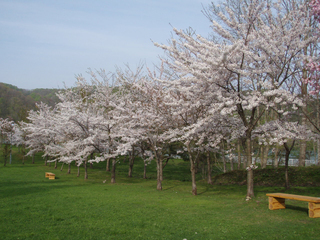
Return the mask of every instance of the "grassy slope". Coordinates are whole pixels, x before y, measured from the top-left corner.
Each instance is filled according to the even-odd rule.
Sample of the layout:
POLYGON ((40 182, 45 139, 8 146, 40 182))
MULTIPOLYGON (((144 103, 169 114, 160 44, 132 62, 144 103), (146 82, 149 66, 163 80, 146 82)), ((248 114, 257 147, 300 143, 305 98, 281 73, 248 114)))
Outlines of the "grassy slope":
MULTIPOLYGON (((24 166, 13 157, 13 164, 6 167, 0 166, 0 233, 1 239, 185 239, 318 239, 320 217, 316 219, 309 218, 307 214, 307 203, 296 201, 288 201, 286 210, 269 211, 265 193, 283 191, 283 187, 271 187, 259 186, 255 187, 256 197, 247 203, 244 199, 246 192, 246 186, 232 185, 225 186, 219 185, 208 185, 203 181, 198 181, 199 196, 191 196, 191 186, 189 179, 188 164, 177 160, 168 164, 165 169, 165 178, 163 184, 163 191, 156 191, 155 169, 153 165, 148 166, 148 180, 141 179, 142 173, 142 163, 138 162, 134 169, 134 176, 130 179, 126 177, 128 166, 121 161, 117 167, 117 184, 110 184, 110 173, 105 173, 104 164, 94 165, 94 169, 89 169, 89 180, 83 180, 83 167, 80 178, 76 178, 76 167, 73 166, 71 175, 66 174, 67 168, 62 171, 43 165, 43 161, 38 158, 36 164, 32 165, 29 159, 24 166), (48 180, 43 176, 46 171, 55 172, 57 180, 48 180), (107 178, 107 183, 101 182, 107 178)), ((294 187, 290 192, 308 195, 319 196, 320 187, 294 187)))
MULTIPOLYGON (((290 167, 288 171, 289 177, 290 186, 296 187, 301 186, 320 186, 320 166, 313 166, 311 167, 290 167)), ((283 166, 279 168, 258 169, 254 171, 254 182, 256 186, 284 186, 285 180, 285 170, 283 166)), ((246 171, 240 170, 235 171, 226 173, 214 176, 213 181, 216 184, 226 185, 233 184, 243 185, 246 184, 246 171)))

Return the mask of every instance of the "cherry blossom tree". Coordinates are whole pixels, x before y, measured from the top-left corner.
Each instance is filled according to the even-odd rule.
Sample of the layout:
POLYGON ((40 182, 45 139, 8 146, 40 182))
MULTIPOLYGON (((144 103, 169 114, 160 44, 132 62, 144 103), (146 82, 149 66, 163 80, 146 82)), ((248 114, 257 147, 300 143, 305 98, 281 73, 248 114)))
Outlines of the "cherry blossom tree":
MULTIPOLYGON (((32 156, 32 163, 34 163, 34 154, 38 152, 44 152, 47 145, 55 141, 56 134, 51 127, 55 124, 54 119, 55 110, 42 102, 37 105, 38 111, 30 110, 27 118, 29 122, 22 124, 22 130, 27 134, 25 143, 27 148, 30 149, 27 154, 27 156, 32 156)), ((43 156, 46 157, 45 164, 47 164, 47 160, 48 154, 44 154, 43 156)))
MULTIPOLYGON (((91 84, 87 83, 86 79, 81 76, 77 77, 77 86, 72 88, 66 89, 58 94, 61 102, 56 105, 57 113, 56 119, 60 124, 55 125, 55 130, 61 137, 58 141, 47 146, 46 151, 55 157, 61 162, 67 163, 76 162, 77 166, 83 165, 85 169, 85 179, 88 179, 87 167, 87 163, 99 162, 117 156, 114 152, 114 140, 112 134, 115 134, 112 127, 116 126, 112 113, 113 106, 112 105, 117 96, 112 94, 113 89, 108 82, 108 76, 102 71, 97 72, 103 79, 99 81, 95 72, 90 71, 91 80, 91 84), (94 159, 88 159, 92 157, 94 159)), ((112 181, 115 182, 115 169, 113 173, 112 181)))
MULTIPOLYGON (((300 86, 302 95, 306 103, 305 107, 301 109, 303 113, 302 118, 302 122, 305 124, 310 124, 314 127, 315 131, 319 132, 320 124, 319 118, 320 114, 319 97, 319 65, 318 44, 315 44, 310 47, 303 50, 307 56, 308 52, 308 57, 305 62, 305 68, 300 78, 296 81, 298 86, 300 86)), ((319 0, 313 0, 311 1, 307 1, 312 11, 308 12, 310 20, 310 26, 312 26, 312 32, 310 32, 310 35, 315 36, 319 38, 319 0)), ((304 166, 305 162, 306 142, 304 139, 301 143, 299 162, 299 166, 304 166)), ((317 140, 318 150, 318 162, 320 162, 320 140, 317 140)))
MULTIPOLYGON (((238 1, 242 14, 237 16, 237 9, 228 6, 228 0, 219 8, 225 10, 214 13, 219 22, 213 21, 213 34, 216 40, 208 40, 198 35, 195 37, 181 30, 173 29, 178 39, 172 39, 169 45, 155 44, 164 49, 168 53, 167 65, 176 72, 180 74, 181 79, 192 76, 199 81, 212 86, 210 92, 215 100, 210 107, 209 113, 213 116, 228 116, 236 117, 241 120, 242 126, 235 130, 234 135, 238 135, 245 142, 247 161, 247 165, 252 165, 252 132, 257 126, 259 120, 268 108, 276 109, 282 104, 303 105, 302 101, 286 89, 285 84, 288 81, 300 71, 305 57, 301 51, 316 39, 312 37, 305 39, 301 36, 307 35, 310 30, 306 13, 306 4, 299 5, 289 12, 285 11, 284 6, 280 3, 268 2, 257 0, 251 1, 238 1), (256 112, 260 107, 259 116, 256 112)), ((247 180, 247 200, 254 196, 253 185, 253 171, 249 169, 247 180)), ((180 91, 188 91, 182 87, 180 91)))
POLYGON ((0 132, 1 144, 3 144, 4 165, 5 166, 6 166, 8 157, 9 155, 11 156, 12 147, 13 141, 12 141, 14 133, 14 122, 8 119, 9 118, 4 119, 0 118, 0 132))
POLYGON ((12 144, 18 147, 20 152, 22 153, 22 164, 26 163, 25 162, 26 148, 26 133, 22 128, 24 124, 24 122, 19 122, 16 124, 14 124, 13 129, 14 127, 14 132, 12 138, 12 144))
MULTIPOLYGON (((172 81, 167 81, 163 83, 169 91, 166 95, 165 102, 172 108, 172 112, 176 125, 174 129, 171 129, 165 133, 165 136, 168 141, 175 142, 181 142, 184 146, 176 153, 186 152, 189 158, 192 183, 192 191, 193 195, 197 195, 196 178, 197 166, 201 155, 205 154, 209 155, 211 151, 218 151, 220 142, 231 137, 231 130, 240 124, 237 119, 220 115, 211 115, 210 107, 218 100, 210 93, 216 89, 210 89, 213 86, 203 81, 200 81, 193 77, 188 77, 172 81)), ((208 174, 210 176, 211 169, 209 167, 208 174)), ((210 166, 210 162, 208 162, 208 167, 210 166)))
POLYGON ((289 156, 295 144, 295 140, 308 140, 317 136, 310 130, 305 126, 307 125, 302 125, 297 122, 288 119, 288 116, 284 116, 281 114, 279 114, 279 119, 271 121, 256 129, 253 134, 258 136, 261 145, 269 145, 278 144, 283 146, 285 151, 285 185, 287 190, 289 187, 288 164, 289 162, 289 156))
POLYGON ((148 144, 148 146, 152 152, 157 164, 157 189, 162 191, 163 169, 163 161, 168 148, 168 141, 162 136, 174 123, 171 117, 170 108, 165 104, 164 100, 166 92, 162 85, 156 81, 152 81, 152 78, 148 79, 147 77, 135 78, 131 78, 125 77, 126 81, 122 83, 128 90, 125 103, 118 107, 122 109, 122 119, 121 124, 126 130, 126 135, 121 139, 127 143, 121 146, 123 148, 122 152, 126 152, 128 149, 132 149, 133 145, 139 142, 144 142, 148 144))

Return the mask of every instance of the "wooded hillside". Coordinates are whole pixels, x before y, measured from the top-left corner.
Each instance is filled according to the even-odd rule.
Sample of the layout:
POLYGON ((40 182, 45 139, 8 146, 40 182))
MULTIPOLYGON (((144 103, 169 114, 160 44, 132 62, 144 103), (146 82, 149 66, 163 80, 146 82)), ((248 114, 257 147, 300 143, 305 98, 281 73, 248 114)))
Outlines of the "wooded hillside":
POLYGON ((9 118, 15 121, 26 120, 27 114, 29 110, 34 109, 36 102, 43 102, 53 107, 55 103, 59 101, 55 94, 59 89, 37 89, 31 90, 19 89, 18 87, 8 84, 0 82, 0 118, 9 118))

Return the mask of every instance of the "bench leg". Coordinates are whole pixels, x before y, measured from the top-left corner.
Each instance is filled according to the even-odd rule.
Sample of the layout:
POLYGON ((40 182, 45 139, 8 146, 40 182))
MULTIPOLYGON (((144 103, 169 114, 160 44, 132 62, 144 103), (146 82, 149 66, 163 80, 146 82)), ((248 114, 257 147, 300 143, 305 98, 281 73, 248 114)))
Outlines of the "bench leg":
POLYGON ((310 203, 309 201, 309 217, 312 218, 319 218, 320 216, 320 203, 310 203))
POLYGON ((269 209, 272 210, 281 209, 285 209, 285 199, 283 198, 269 197, 269 209))

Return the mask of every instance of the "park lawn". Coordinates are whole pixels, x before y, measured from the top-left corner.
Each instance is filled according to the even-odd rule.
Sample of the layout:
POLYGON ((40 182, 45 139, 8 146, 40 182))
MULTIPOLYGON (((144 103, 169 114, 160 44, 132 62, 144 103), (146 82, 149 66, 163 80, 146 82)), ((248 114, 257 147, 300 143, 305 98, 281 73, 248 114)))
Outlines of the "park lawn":
MULTIPOLYGON (((153 177, 155 172, 153 165, 148 166, 149 174, 149 179, 142 179, 142 163, 138 161, 135 166, 133 178, 126 177, 127 169, 127 164, 121 161, 118 165, 116 184, 110 184, 110 173, 106 173, 104 163, 94 165, 94 169, 89 169, 89 179, 85 181, 82 167, 80 177, 76 177, 77 169, 73 165, 71 174, 67 174, 67 166, 60 172, 60 163, 57 169, 45 165, 38 158, 35 164, 31 164, 29 159, 24 166, 19 161, 5 167, 0 166, 0 239, 182 239, 319 239, 320 225, 320 218, 312 219, 308 217, 307 203, 287 200, 287 209, 272 211, 268 210, 268 202, 265 193, 283 191, 282 187, 255 187, 255 198, 248 202, 245 201, 246 186, 231 185, 227 186, 209 185, 202 181, 198 181, 198 196, 192 196, 189 179, 188 164, 178 160, 168 163, 162 191, 156 191, 156 181, 153 177), (44 177, 47 170, 56 174, 56 180, 51 180, 44 177), (186 164, 185 168, 181 167, 186 164), (173 175, 177 176, 176 180, 173 175)), ((320 187, 300 187, 292 189, 288 192, 307 195, 319 196, 320 187)))

